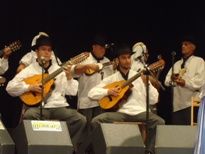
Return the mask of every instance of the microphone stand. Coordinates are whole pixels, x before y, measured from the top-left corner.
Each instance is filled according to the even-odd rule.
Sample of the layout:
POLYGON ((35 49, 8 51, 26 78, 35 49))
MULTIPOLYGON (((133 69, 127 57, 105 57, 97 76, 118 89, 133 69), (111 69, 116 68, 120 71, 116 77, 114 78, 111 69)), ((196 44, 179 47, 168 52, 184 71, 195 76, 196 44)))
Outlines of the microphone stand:
MULTIPOLYGON (((145 83, 146 89, 146 134, 149 134, 148 122, 149 120, 149 71, 147 66, 145 65, 144 64, 145 70, 145 72, 144 73, 146 77, 145 83)), ((145 154, 148 146, 148 138, 146 139, 145 148, 145 154)))
MULTIPOLYGON (((141 62, 144 66, 144 70, 145 68, 144 75, 146 76, 145 80, 146 78, 145 82, 146 90, 146 123, 145 121, 146 125, 146 134, 149 134, 148 122, 149 120, 149 76, 150 72, 148 67, 147 66, 145 62, 141 57, 140 59, 141 62)), ((148 139, 147 137, 145 144, 145 154, 146 154, 146 152, 148 149, 148 139)))
POLYGON ((43 107, 45 103, 44 100, 44 81, 43 83, 44 77, 44 65, 45 65, 42 61, 40 65, 42 67, 42 71, 41 74, 42 78, 41 83, 42 90, 41 91, 41 96, 42 100, 40 104, 40 120, 43 120, 43 107))
MULTIPOLYGON (((172 78, 174 74, 174 68, 175 58, 176 52, 174 51, 171 53, 172 57, 172 71, 170 84, 171 86, 171 102, 173 106, 173 104, 174 98, 174 87, 176 86, 174 81, 172 81, 172 78)), ((173 107, 172 105, 172 109, 173 107)), ((172 110, 173 112, 173 108, 172 110)))

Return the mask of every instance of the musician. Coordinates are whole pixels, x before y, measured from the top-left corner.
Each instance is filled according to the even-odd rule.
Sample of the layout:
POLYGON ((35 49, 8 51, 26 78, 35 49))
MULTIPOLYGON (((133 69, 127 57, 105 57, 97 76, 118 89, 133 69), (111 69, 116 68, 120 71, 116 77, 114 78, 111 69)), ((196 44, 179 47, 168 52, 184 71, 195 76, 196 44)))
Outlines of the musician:
MULTIPOLYGON (((142 121, 142 122, 146 121, 146 91, 145 84, 140 76, 139 78, 132 82, 132 86, 130 87, 130 91, 129 95, 125 97, 122 104, 119 104, 119 108, 115 111, 111 112, 106 112, 99 115, 93 119, 91 124, 94 130, 99 128, 100 123, 127 122, 142 121)), ((118 52, 117 59, 119 64, 118 67, 118 71, 112 75, 104 79, 96 86, 89 91, 88 96, 91 99, 96 101, 101 99, 105 96, 116 96, 120 95, 120 88, 119 86, 110 89, 104 88, 107 85, 117 81, 124 80, 128 80, 137 73, 131 69, 131 56, 132 52, 128 45, 122 45, 118 47, 117 54, 118 52)), ((165 123, 163 119, 149 111, 149 118, 148 122, 149 132, 147 135, 147 139, 148 145, 146 151, 147 154, 152 154, 154 151, 156 128, 157 125, 165 123)), ((158 91, 149 83, 149 104, 155 104, 158 100, 158 91)))
MULTIPOLYGON (((149 65, 147 63, 149 55, 148 50, 146 46, 143 42, 136 42, 132 47, 133 54, 132 54, 131 58, 132 62, 131 69, 137 72, 138 72, 143 69, 144 69, 145 65, 149 65)), ((149 76, 149 79, 152 85, 159 91, 162 86, 161 87, 161 82, 157 79, 159 79, 160 72, 161 72, 163 68, 161 68, 154 72, 149 76)), ((153 113, 157 113, 157 103, 153 105, 150 105, 150 109, 151 109, 153 113)), ((142 75, 143 80, 146 80, 144 75, 143 77, 142 75)))
MULTIPOLYGON (((51 92, 46 100, 43 101, 42 106, 42 117, 40 114, 40 110, 39 106, 35 106, 29 107, 26 111, 23 116, 24 119, 35 119, 37 120, 44 119, 61 120, 66 121, 69 126, 69 129, 74 147, 76 148, 81 139, 82 133, 86 125, 86 118, 75 110, 70 108, 66 100, 65 95, 77 95, 78 84, 77 80, 74 80, 71 75, 71 66, 64 67, 64 72, 62 72, 57 76, 56 76, 54 80, 54 84, 51 92)), ((41 83, 37 83, 31 84, 26 84, 23 80, 27 78, 36 75, 41 75, 43 69, 44 72, 49 74, 57 70, 60 67, 56 63, 52 63, 51 57, 53 48, 53 45, 49 37, 45 36, 41 36, 36 40, 36 44, 31 48, 36 51, 37 57, 36 61, 31 64, 27 67, 18 73, 8 84, 6 88, 7 92, 12 96, 19 96, 27 92, 33 92, 42 93, 42 87, 41 83)))
POLYGON ((110 61, 106 56, 105 58, 107 40, 105 36, 101 34, 97 34, 92 41, 91 45, 92 47, 89 57, 81 64, 76 66, 74 69, 79 78, 78 79, 79 83, 78 94, 78 109, 82 114, 86 116, 88 121, 91 121, 92 118, 100 114, 102 111, 97 101, 92 99, 88 98, 88 91, 96 85, 104 78, 112 74, 113 73, 113 69, 112 65, 109 65, 105 67, 102 66, 102 64, 110 61), (94 72, 93 74, 89 74, 89 71, 90 69, 90 72, 94 72))
POLYGON ((147 62, 149 55, 148 50, 146 46, 143 42, 138 42, 134 44, 132 48, 133 53, 131 57, 132 62, 131 69, 136 71, 139 72, 139 70, 144 68, 144 66, 147 62))
POLYGON ((196 41, 193 36, 187 36, 182 40, 181 49, 182 58, 175 63, 173 67, 173 72, 171 67, 166 77, 165 81, 165 85, 168 86, 172 86, 173 88, 173 106, 172 119, 172 123, 177 125, 190 125, 191 121, 190 122, 191 112, 191 98, 194 96, 198 95, 199 91, 203 84, 205 68, 203 59, 199 57, 194 55, 196 51, 197 44, 196 41))
POLYGON ((9 66, 8 63, 8 59, 12 51, 11 50, 9 47, 5 47, 3 50, 3 55, 0 59, 0 75, 2 75, 7 71, 9 66))
MULTIPOLYGON (((137 72, 141 71, 140 70, 144 69, 145 65, 147 65, 147 63, 149 55, 148 50, 146 46, 143 42, 138 42, 133 45, 132 50, 134 52, 131 57, 132 62, 131 69, 137 72)), ((156 71, 157 72, 152 72, 152 73, 149 77, 149 79, 152 85, 159 91, 161 86, 160 84, 161 84, 159 80, 158 80, 160 72, 161 72, 163 68, 161 68, 156 71)))
MULTIPOLYGON (((31 51, 25 54, 21 59, 19 63, 19 65, 17 69, 17 73, 19 72, 26 67, 32 63, 36 61, 37 56, 35 51, 33 50, 31 50, 31 51)), ((35 36, 32 41, 31 46, 34 46, 36 44, 36 40, 41 36, 45 36, 49 37, 49 35, 47 33, 43 32, 39 32, 38 35, 35 36)), ((59 58, 55 56, 54 52, 52 51, 51 59, 53 63, 61 64, 61 62, 59 58)))

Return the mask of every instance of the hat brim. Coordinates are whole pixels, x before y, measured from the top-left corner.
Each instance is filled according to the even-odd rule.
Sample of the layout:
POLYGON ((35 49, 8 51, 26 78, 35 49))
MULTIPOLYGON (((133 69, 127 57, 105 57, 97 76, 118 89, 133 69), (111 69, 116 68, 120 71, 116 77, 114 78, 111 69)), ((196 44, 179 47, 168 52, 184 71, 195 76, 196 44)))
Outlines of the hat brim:
POLYGON ((122 56, 120 55, 130 54, 128 55, 132 55, 136 52, 130 51, 125 52, 127 51, 123 52, 117 53, 117 57, 122 56))
POLYGON ((45 46, 43 45, 47 46, 50 46, 52 49, 53 51, 54 48, 52 44, 50 43, 40 43, 42 44, 34 45, 31 47, 31 50, 35 51, 37 49, 41 46, 45 46))

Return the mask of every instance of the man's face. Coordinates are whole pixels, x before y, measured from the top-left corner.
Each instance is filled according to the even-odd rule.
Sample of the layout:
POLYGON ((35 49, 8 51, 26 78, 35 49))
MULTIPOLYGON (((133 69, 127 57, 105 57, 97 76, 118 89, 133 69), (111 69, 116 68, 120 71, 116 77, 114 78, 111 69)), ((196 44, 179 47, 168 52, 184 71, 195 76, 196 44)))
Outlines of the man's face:
POLYGON ((97 44, 93 45, 92 46, 93 50, 93 54, 98 58, 103 58, 105 54, 106 50, 105 47, 97 44))
POLYGON ((182 44, 182 48, 181 46, 182 50, 182 54, 185 55, 189 55, 193 54, 194 50, 195 52, 196 46, 194 44, 189 41, 183 41, 182 44))
POLYGON ((128 52, 128 54, 123 54, 118 57, 119 63, 119 67, 124 68, 122 69, 127 69, 127 70, 131 68, 131 56, 128 52))
POLYGON ((47 45, 42 45, 41 47, 40 45, 36 51, 38 59, 39 58, 44 57, 46 61, 49 61, 51 59, 52 47, 47 45))

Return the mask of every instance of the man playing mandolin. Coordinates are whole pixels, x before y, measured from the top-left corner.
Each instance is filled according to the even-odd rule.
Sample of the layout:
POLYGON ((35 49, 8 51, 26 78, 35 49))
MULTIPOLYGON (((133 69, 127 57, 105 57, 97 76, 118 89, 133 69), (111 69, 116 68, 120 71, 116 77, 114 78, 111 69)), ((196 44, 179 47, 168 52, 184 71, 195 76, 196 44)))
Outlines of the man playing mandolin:
POLYGON ((6 47, 2 50, 3 54, 1 59, 0 57, 0 75, 3 75, 8 69, 8 59, 10 55, 12 52, 10 48, 8 47, 6 47))
MULTIPOLYGON (((106 112, 98 116, 93 119, 91 125, 94 130, 99 128, 99 124, 105 122, 103 123, 124 122, 130 122, 139 121, 146 122, 146 88, 145 84, 140 76, 140 74, 136 76, 136 72, 130 69, 131 67, 131 57, 132 51, 128 45, 122 44, 124 45, 119 46, 117 52, 118 67, 118 71, 112 75, 106 78, 102 81, 96 86, 89 91, 88 95, 90 99, 97 100, 101 100, 106 97, 109 97, 108 101, 113 101, 121 95, 124 90, 129 87, 129 95, 123 96, 121 100, 117 103, 118 108, 114 107, 115 110, 110 112, 106 112), (136 77, 131 83, 124 87, 124 83, 128 82, 132 77, 136 77), (111 85, 114 83, 118 83, 111 88, 108 88, 107 85, 111 85)), ((147 154, 152 154, 154 151, 156 128, 157 125, 165 123, 163 119, 149 111, 149 116, 148 125, 149 131, 147 135, 147 143, 148 143, 146 151, 147 154)), ((149 104, 155 104, 158 100, 158 91, 149 83, 149 104)))
MULTIPOLYGON (((86 125, 86 118, 75 110, 68 107, 69 106, 66 100, 65 95, 76 95, 78 88, 78 82, 72 78, 71 73, 71 66, 63 66, 64 71, 63 71, 53 79, 54 83, 50 90, 49 95, 43 97, 41 102, 35 106, 29 106, 23 116, 24 119, 38 120, 43 119, 62 120, 66 121, 69 126, 69 129, 74 147, 75 148, 80 141, 82 137, 82 133, 86 125), (42 101, 42 110, 40 110, 39 106, 42 101)), ((46 90, 46 83, 42 86, 41 81, 37 82, 35 77, 39 75, 42 77, 42 69, 46 73, 50 74, 54 72, 61 67, 55 63, 51 63, 51 56, 53 48, 53 45, 49 37, 45 36, 42 36, 37 39, 36 44, 31 48, 36 51, 37 57, 36 61, 18 73, 8 84, 6 88, 7 92, 12 96, 20 96, 30 92, 30 93, 38 95, 42 93, 42 87, 46 90), (35 75, 33 82, 29 84, 25 82, 27 78, 31 77, 35 75)))
POLYGON ((106 56, 105 58, 107 40, 105 36, 101 34, 97 34, 94 38, 91 43, 92 48, 88 58, 81 64, 75 66, 74 71, 75 69, 75 74, 79 75, 78 76, 79 85, 78 96, 78 110, 84 115, 85 115, 88 121, 91 121, 93 117, 94 117, 98 115, 103 112, 102 111, 97 101, 92 99, 88 98, 88 94, 89 90, 99 83, 102 79, 112 74, 113 73, 113 69, 112 64, 109 59, 106 56), (110 64, 106 66, 102 65, 105 64, 110 64))
POLYGON ((172 86, 173 90, 173 101, 172 124, 179 125, 190 125, 191 123, 191 105, 192 97, 199 95, 199 91, 203 84, 204 80, 204 76, 205 68, 204 61, 201 57, 195 56, 195 53, 197 48, 197 44, 198 44, 193 36, 186 36, 182 39, 181 44, 181 50, 182 58, 174 63, 174 64, 167 74, 166 76, 165 83, 166 86, 172 86))

